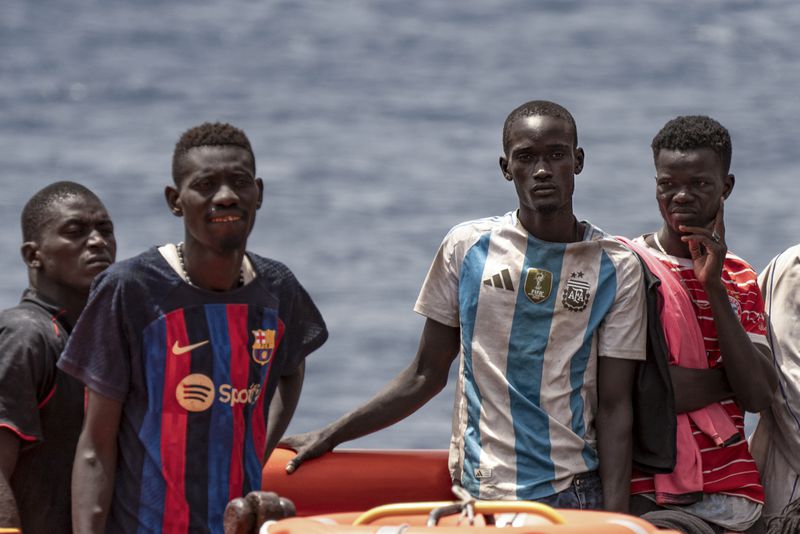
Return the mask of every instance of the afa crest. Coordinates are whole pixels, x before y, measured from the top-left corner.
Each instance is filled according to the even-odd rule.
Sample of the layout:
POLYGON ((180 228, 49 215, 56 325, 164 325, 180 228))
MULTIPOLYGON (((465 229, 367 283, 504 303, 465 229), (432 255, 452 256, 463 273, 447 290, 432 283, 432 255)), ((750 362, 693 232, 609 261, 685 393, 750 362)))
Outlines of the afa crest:
POLYGON ((264 365, 270 362, 273 356, 275 348, 275 330, 271 329, 263 330, 253 330, 254 340, 252 347, 252 356, 254 361, 260 365, 264 365))
POLYGON ((552 273, 543 269, 529 268, 527 271, 524 284, 524 290, 526 295, 532 302, 537 304, 547 300, 551 293, 552 289, 552 273))
POLYGON ((564 307, 572 311, 577 312, 583 311, 587 307, 591 294, 589 290, 591 286, 589 282, 583 280, 584 273, 580 271, 571 273, 570 279, 567 282, 562 295, 562 303, 564 307))

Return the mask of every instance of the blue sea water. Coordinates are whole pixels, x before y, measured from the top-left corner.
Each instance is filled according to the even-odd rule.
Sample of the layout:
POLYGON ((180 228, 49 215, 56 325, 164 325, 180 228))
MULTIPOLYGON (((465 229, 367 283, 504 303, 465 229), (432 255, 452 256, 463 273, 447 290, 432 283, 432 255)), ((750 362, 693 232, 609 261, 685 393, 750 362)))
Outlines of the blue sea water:
MULTIPOLYGON (((0 5, 0 166, 3 187, 0 199, 0 306, 15 303, 27 279, 19 255, 18 213, 30 194, 57 178, 77 180, 94 189, 108 206, 116 223, 120 258, 127 258, 150 246, 180 239, 182 226, 166 209, 162 190, 170 180, 171 150, 182 130, 206 120, 230 121, 244 129, 252 140, 267 192, 249 248, 288 263, 311 293, 328 320, 331 340, 309 359, 306 386, 290 432, 305 431, 324 424, 366 400, 413 358, 423 320, 410 311, 435 250, 446 230, 460 221, 505 212, 516 207, 513 187, 502 179, 497 164, 503 119, 512 108, 534 97, 555 100, 574 112, 587 156, 585 171, 577 178, 576 213, 613 233, 633 235, 658 227, 649 141, 664 122, 677 114, 710 114, 733 133, 736 188, 725 209, 729 247, 761 270, 772 256, 799 240, 795 162, 800 131, 800 56, 797 47, 800 7, 792 0, 646 0, 639 2, 580 0, 405 0, 136 1, 108 0, 4 0, 0 5)), ((353 444, 361 446, 400 447, 447 447, 453 384, 409 420, 353 444)))

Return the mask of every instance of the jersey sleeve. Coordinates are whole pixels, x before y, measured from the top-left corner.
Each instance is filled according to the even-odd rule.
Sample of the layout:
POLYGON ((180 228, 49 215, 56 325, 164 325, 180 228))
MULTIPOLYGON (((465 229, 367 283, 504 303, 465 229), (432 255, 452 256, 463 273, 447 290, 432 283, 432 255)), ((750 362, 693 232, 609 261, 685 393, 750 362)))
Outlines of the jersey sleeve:
POLYGON ((731 276, 737 294, 733 299, 737 300, 740 308, 738 312, 741 324, 753 343, 768 347, 766 336, 767 333, 765 307, 763 298, 756 274, 750 266, 745 264, 745 268, 737 267, 731 276))
POLYGON ((628 249, 610 252, 617 273, 617 285, 615 299, 610 309, 602 321, 598 331, 598 355, 602 357, 612 357, 624 359, 646 360, 646 343, 647 327, 645 294, 642 268, 637 258, 628 249))
POLYGON ((4 427, 14 432, 22 441, 34 442, 43 440, 38 408, 45 403, 52 394, 55 387, 55 355, 48 354, 48 345, 33 317, 16 316, 4 321, 0 331, 0 427, 4 427))
POLYGON ((459 327, 458 289, 459 285, 459 265, 457 259, 454 234, 452 230, 445 238, 439 248, 425 279, 414 307, 414 311, 426 317, 451 327, 459 327))
POLYGON ((304 287, 291 274, 290 279, 290 290, 286 296, 290 301, 290 310, 285 327, 285 341, 287 345, 287 361, 283 368, 283 374, 292 374, 304 359, 312 352, 317 349, 327 340, 328 334, 327 328, 319 310, 304 287))
POLYGON ((126 298, 126 294, 136 292, 126 288, 122 280, 107 271, 98 275, 93 284, 87 304, 71 334, 64 352, 58 363, 59 367, 85 384, 89 389, 114 400, 123 402, 128 392, 130 379, 130 350, 128 342, 129 336, 126 326, 126 313, 136 313, 136 302, 140 302, 143 297, 132 294, 126 298))
POLYGON ((764 302, 766 318, 770 326, 770 341, 775 344, 776 356, 783 354, 800 354, 800 323, 796 319, 800 314, 800 294, 797 290, 800 285, 800 246, 795 246, 774 257, 765 269, 758 277, 759 284, 764 302))

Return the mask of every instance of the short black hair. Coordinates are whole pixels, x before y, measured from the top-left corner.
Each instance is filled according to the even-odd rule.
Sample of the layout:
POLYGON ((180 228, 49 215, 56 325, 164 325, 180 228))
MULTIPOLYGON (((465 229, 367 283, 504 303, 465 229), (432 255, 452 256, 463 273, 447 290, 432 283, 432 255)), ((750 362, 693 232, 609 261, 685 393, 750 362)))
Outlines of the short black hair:
POLYGON ((534 100, 521 105, 512 111, 508 116, 505 121, 503 129, 503 149, 507 156, 511 128, 515 122, 519 119, 532 116, 546 116, 558 118, 567 121, 573 129, 574 137, 574 146, 577 147, 577 127, 574 119, 570 112, 562 106, 553 102, 542 100, 534 100))
POLYGON ((70 197, 81 197, 99 200, 94 193, 83 185, 70 181, 58 181, 47 186, 36 193, 29 199, 22 210, 21 223, 23 242, 39 240, 43 226, 48 219, 50 209, 56 203, 70 197))
POLYGON ((177 143, 173 152, 172 173, 174 184, 179 185, 184 171, 183 166, 183 157, 190 149, 205 146, 236 146, 244 149, 250 154, 253 165, 253 169, 255 173, 255 157, 249 139, 243 131, 230 124, 217 122, 213 123, 207 122, 184 131, 177 143))
POLYGON ((656 160, 661 149, 682 151, 708 148, 715 152, 719 157, 723 166, 724 173, 728 175, 730 167, 732 154, 732 145, 730 135, 727 129, 715 120, 707 116, 699 115, 679 116, 667 122, 656 135, 653 139, 651 144, 654 160, 656 160))

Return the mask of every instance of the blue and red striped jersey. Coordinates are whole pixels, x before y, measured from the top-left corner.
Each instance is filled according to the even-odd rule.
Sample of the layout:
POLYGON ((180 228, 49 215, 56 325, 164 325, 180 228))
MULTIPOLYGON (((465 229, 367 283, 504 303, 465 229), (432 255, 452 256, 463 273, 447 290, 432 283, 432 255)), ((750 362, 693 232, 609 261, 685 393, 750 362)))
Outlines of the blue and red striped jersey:
POLYGON ((212 292, 185 283, 154 248, 138 257, 116 264, 97 279, 85 311, 74 330, 60 365, 66 371, 82 380, 90 389, 124 403, 118 438, 119 452, 113 499, 107 526, 107 532, 171 533, 222 532, 222 519, 226 502, 261 487, 261 462, 265 446, 267 410, 280 376, 293 372, 305 356, 323 343, 328 333, 316 306, 288 269, 280 263, 248 254, 257 274, 252 283, 228 292, 212 292))

